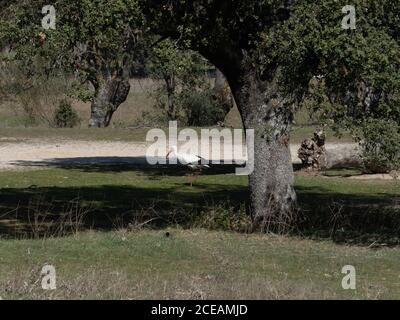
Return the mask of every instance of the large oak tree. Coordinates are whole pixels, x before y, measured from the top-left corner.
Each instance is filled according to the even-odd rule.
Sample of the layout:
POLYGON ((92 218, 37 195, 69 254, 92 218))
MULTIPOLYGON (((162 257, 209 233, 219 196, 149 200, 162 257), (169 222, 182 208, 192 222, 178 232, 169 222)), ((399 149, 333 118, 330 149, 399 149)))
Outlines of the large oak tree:
POLYGON ((399 4, 386 0, 368 1, 358 0, 352 1, 356 9, 356 29, 345 30, 341 27, 345 14, 341 11, 348 1, 326 0, 313 1, 309 0, 171 0, 167 1, 143 0, 142 4, 148 18, 153 24, 154 31, 186 42, 210 61, 224 73, 229 82, 243 120, 244 128, 255 129, 254 172, 249 176, 250 210, 254 218, 254 226, 281 231, 292 221, 296 198, 293 186, 294 178, 289 147, 290 128, 296 105, 310 92, 310 81, 316 78, 322 89, 311 92, 327 99, 329 103, 323 104, 321 99, 320 108, 326 108, 325 114, 334 121, 340 121, 357 109, 356 115, 381 116, 384 112, 386 117, 395 117, 398 111, 395 103, 399 85, 399 4))

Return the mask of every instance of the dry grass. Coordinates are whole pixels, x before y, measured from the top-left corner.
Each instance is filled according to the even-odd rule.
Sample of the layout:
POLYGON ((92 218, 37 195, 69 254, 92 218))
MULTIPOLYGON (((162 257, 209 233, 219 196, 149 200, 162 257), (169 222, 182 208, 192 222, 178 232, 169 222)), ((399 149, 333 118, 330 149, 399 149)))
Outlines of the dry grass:
POLYGON ((367 299, 399 298, 399 248, 375 250, 365 248, 340 246, 332 243, 269 235, 245 235, 222 232, 213 232, 197 229, 190 230, 168 229, 170 236, 166 238, 165 231, 143 231, 132 232, 121 230, 108 233, 89 232, 79 233, 71 237, 42 240, 0 241, 0 285, 0 296, 4 299, 193 299, 367 299), (40 270, 45 263, 54 265, 57 272, 57 289, 52 292, 41 289, 40 270), (347 264, 355 265, 357 272, 357 291, 341 289, 341 268, 347 264))
POLYGON ((24 274, 19 274, 6 281, 3 285, 4 297, 18 298, 35 300, 44 299, 103 299, 134 300, 138 299, 171 300, 205 300, 209 299, 214 300, 222 299, 237 300, 255 299, 260 300, 333 298, 333 294, 312 286, 294 286, 285 281, 269 281, 263 278, 245 279, 228 279, 222 276, 217 277, 208 275, 191 276, 186 275, 178 279, 165 280, 158 275, 149 276, 145 278, 132 281, 126 273, 115 271, 106 271, 90 269, 74 278, 59 281, 56 290, 52 291, 43 290, 40 285, 41 279, 38 275, 41 270, 41 265, 24 274))
MULTIPOLYGON (((118 109, 114 115, 111 125, 117 132, 108 131, 104 134, 97 130, 99 137, 86 129, 90 116, 90 104, 74 100, 73 105, 77 112, 81 121, 80 127, 66 131, 59 131, 47 128, 51 124, 55 108, 71 83, 65 79, 50 80, 51 85, 45 83, 27 90, 10 100, 0 102, 0 129, 4 127, 0 135, 30 137, 31 132, 39 138, 46 138, 50 136, 58 136, 71 139, 78 137, 85 140, 90 140, 94 138, 98 140, 113 140, 113 136, 127 140, 131 134, 126 128, 142 130, 143 127, 157 127, 161 124, 153 121, 160 112, 155 106, 154 96, 152 94, 161 84, 153 79, 131 79, 131 89, 127 99, 118 109), (33 123, 30 115, 38 120, 33 123), (11 129, 11 133, 6 132, 11 129)), ((291 139, 292 143, 298 143, 307 138, 312 137, 313 133, 317 126, 310 121, 305 110, 298 112, 297 118, 302 120, 297 120, 298 125, 294 127, 291 139)), ((242 128, 242 123, 238 109, 234 107, 225 119, 225 126, 233 128, 242 128)), ((331 130, 327 130, 327 141, 332 142, 338 140, 331 130)), ((136 141, 143 141, 145 135, 134 134, 136 141)), ((352 141, 351 136, 345 135, 340 141, 345 142, 352 141)))

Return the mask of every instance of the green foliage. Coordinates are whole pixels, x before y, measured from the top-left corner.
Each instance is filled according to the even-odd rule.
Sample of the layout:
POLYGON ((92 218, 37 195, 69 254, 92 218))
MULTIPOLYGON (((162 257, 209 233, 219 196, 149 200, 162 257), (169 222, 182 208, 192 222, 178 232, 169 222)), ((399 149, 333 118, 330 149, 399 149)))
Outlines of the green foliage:
POLYGON ((186 50, 178 45, 178 43, 168 39, 162 41, 152 49, 150 58, 148 62, 148 68, 151 76, 157 79, 164 80, 166 76, 176 77, 176 85, 193 87, 199 84, 201 75, 203 76, 208 67, 206 61, 198 54, 190 50, 186 50))
POLYGON ((58 107, 55 112, 54 119, 54 123, 56 127, 63 128, 72 128, 79 124, 79 117, 76 111, 68 100, 64 99, 60 103, 58 107))
POLYGON ((201 94, 196 91, 204 91, 209 89, 209 83, 207 77, 207 71, 211 68, 207 61, 196 52, 179 47, 178 43, 168 39, 162 41, 152 49, 148 64, 148 69, 152 77, 158 80, 162 81, 162 86, 154 93, 157 107, 162 110, 166 115, 167 120, 183 119, 190 108, 189 104, 193 104, 194 99, 199 98, 201 94), (193 97, 192 101, 189 100, 193 97))
POLYGON ((179 1, 150 1, 151 5, 144 9, 146 13, 152 20, 155 30, 179 39, 211 60, 234 81, 239 77, 242 70, 253 70, 261 80, 266 79, 280 69, 279 90, 289 104, 297 105, 307 96, 315 101, 315 108, 329 123, 339 127, 357 126, 358 122, 366 117, 390 119, 400 119, 400 54, 399 32, 400 26, 400 3, 389 0, 378 0, 374 1, 356 0, 351 3, 356 9, 356 30, 342 30, 341 23, 343 18, 342 7, 349 4, 346 0, 328 0, 318 1, 310 0, 285 2, 274 0, 246 1, 222 0, 181 0, 179 1), (314 79, 318 79, 322 85, 318 90, 310 91, 310 82, 314 79))
POLYGON ((362 157, 364 162, 365 170, 372 173, 386 173, 391 171, 400 169, 400 126, 394 121, 371 119, 365 121, 361 126, 362 139, 360 142, 362 149, 362 157))
POLYGON ((210 90, 200 91, 186 92, 182 94, 179 98, 179 103, 181 107, 184 112, 185 123, 189 126, 211 126, 216 125, 220 121, 224 121, 225 113, 221 106, 216 103, 213 99, 210 90))
POLYGON ((368 2, 361 0, 352 2, 356 9, 356 30, 342 30, 341 23, 344 15, 340 9, 348 3, 344 1, 326 0, 316 3, 310 0, 297 2, 292 6, 289 18, 263 31, 259 48, 253 57, 259 64, 262 72, 268 72, 271 66, 278 64, 282 67, 284 77, 281 78, 282 89, 290 99, 302 100, 306 94, 316 99, 316 110, 336 124, 349 119, 345 124, 357 125, 359 119, 370 117, 395 119, 399 117, 400 67, 400 48, 397 23, 400 6, 390 1, 383 0, 368 2), (319 90, 310 90, 310 81, 319 80, 319 90), (388 15, 383 12, 398 12, 388 15))
POLYGON ((86 103, 92 101, 94 97, 95 93, 95 92, 88 87, 84 86, 82 86, 82 83, 79 83, 75 81, 72 85, 71 92, 70 90, 69 96, 73 98, 75 98, 81 101, 86 103))
POLYGON ((6 7, 7 17, 1 24, 0 39, 4 39, 13 44, 15 58, 29 76, 59 72, 66 74, 73 74, 81 90, 75 90, 71 94, 86 101, 92 97, 85 90, 85 84, 90 81, 95 89, 104 78, 114 76, 121 76, 125 69, 129 69, 131 62, 135 60, 145 42, 143 32, 144 21, 137 1, 131 0, 118 0, 111 2, 104 0, 75 0, 67 1, 57 0, 50 3, 56 8, 56 29, 46 30, 42 28, 41 23, 43 16, 41 12, 42 6, 49 4, 45 1, 39 0, 28 1, 24 0, 19 2, 12 2, 6 7), (43 60, 39 67, 34 61, 38 59, 43 60))
MULTIPOLYGON (((33 77, 28 77, 18 62, 12 60, 0 62, 1 66, 0 71, 0 104, 4 101, 8 102, 2 106, 7 106, 11 109, 6 112, 15 119, 17 115, 25 126, 30 126, 43 125, 52 127, 54 124, 54 113, 59 104, 60 97, 65 97, 65 93, 70 91, 72 80, 67 76, 61 74, 37 75, 33 77)), ((36 65, 40 67, 41 62, 36 60, 36 65)))
POLYGON ((239 208, 232 205, 228 201, 225 203, 219 204, 207 210, 203 210, 200 214, 196 216, 193 223, 193 227, 199 228, 203 228, 211 230, 226 230, 240 232, 246 232, 251 226, 251 220, 250 216, 246 212, 244 204, 239 208))

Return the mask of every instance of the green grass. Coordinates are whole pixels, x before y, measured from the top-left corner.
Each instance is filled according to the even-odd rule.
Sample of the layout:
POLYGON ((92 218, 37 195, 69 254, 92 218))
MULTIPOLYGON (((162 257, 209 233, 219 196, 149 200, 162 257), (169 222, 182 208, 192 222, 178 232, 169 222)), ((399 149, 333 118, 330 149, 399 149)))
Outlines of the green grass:
POLYGON ((247 198, 247 178, 217 171, 202 175, 191 188, 180 169, 111 166, 78 166, 27 171, 0 171, 0 286, 0 296, 4 298, 78 298, 145 299, 184 298, 269 299, 348 298, 360 299, 383 298, 400 298, 399 237, 400 223, 398 201, 400 194, 399 181, 356 181, 338 177, 296 175, 296 186, 303 215, 307 217, 306 222, 300 224, 300 229, 287 236, 259 235, 225 231, 236 230, 244 211, 243 205, 247 198), (45 263, 57 267, 58 289, 50 292, 40 289, 40 270, 45 263), (346 291, 341 288, 341 267, 349 264, 355 266, 357 271, 357 291, 346 291), (41 225, 43 215, 57 222, 66 212, 68 215, 61 233, 50 233, 46 223, 41 225), (332 219, 337 209, 343 222, 332 237, 332 219), (130 225, 137 218, 147 221, 152 218, 158 219, 136 228, 130 225), (71 220, 84 213, 83 225, 71 220), (166 231, 171 233, 170 238, 165 236, 166 231))
MULTIPOLYGON (((145 142, 147 132, 152 128, 111 128, 93 129, 81 127, 82 128, 67 128, 63 129, 57 128, 49 128, 41 126, 33 127, 0 127, 0 138, 5 140, 5 139, 21 141, 35 139, 44 141, 59 140, 73 140, 96 141, 126 141, 145 142)), ((291 137, 291 143, 300 144, 305 138, 312 138, 316 127, 312 126, 308 126, 304 127, 295 127, 292 132, 291 137)), ((340 139, 334 136, 333 132, 331 130, 327 130, 327 143, 339 143, 354 142, 350 136, 351 135, 346 134, 340 139)), ((200 130, 203 128, 194 128, 200 136, 200 130)), ((168 133, 168 128, 164 128, 168 133)))
POLYGON ((168 239, 162 231, 146 231, 132 232, 118 231, 106 233, 96 232, 87 232, 64 238, 55 238, 46 240, 0 241, 0 295, 4 299, 23 298, 34 299, 83 298, 106 299, 197 299, 201 298, 216 299, 333 299, 368 299, 383 298, 400 299, 400 274, 398 266, 400 262, 400 252, 398 248, 375 250, 357 247, 340 246, 329 242, 321 242, 292 238, 207 231, 198 229, 190 230, 168 229, 171 235, 168 239), (54 265, 57 273, 57 290, 45 291, 40 288, 40 269, 45 264, 54 265), (342 290, 342 267, 351 264, 357 269, 357 290, 342 290))
MULTIPOLYGON (((217 219, 223 229, 230 221, 226 222, 230 213, 240 221, 244 213, 244 205, 247 199, 247 178, 229 173, 220 169, 211 170, 199 177, 194 186, 190 187, 185 171, 177 168, 146 168, 138 166, 110 165, 82 165, 76 164, 58 168, 27 171, 0 172, 0 213, 7 213, 7 218, 0 226, 6 234, 13 235, 16 227, 27 226, 34 212, 46 212, 54 219, 73 209, 85 213, 87 227, 94 226, 101 229, 109 229, 118 217, 125 216, 127 220, 141 215, 149 219, 156 217, 155 226, 162 227, 177 223, 184 227, 191 227, 195 221, 209 220, 209 213, 223 215, 217 219)), ((390 243, 397 243, 399 240, 396 234, 400 228, 400 223, 398 205, 400 190, 398 181, 359 181, 336 177, 329 178, 324 176, 313 177, 299 174, 296 179, 296 188, 302 213, 307 218, 301 232, 313 235, 325 236, 331 233, 331 220, 338 212, 343 215, 347 230, 344 241, 363 235, 383 237, 390 235, 390 243)), ((373 243, 368 238, 362 239, 365 244, 373 243)))
MULTIPOLYGON (((161 167, 147 167, 113 164, 108 165, 72 164, 61 168, 21 171, 0 171, 0 188, 10 188, 23 189, 32 185, 40 187, 69 187, 73 188, 109 186, 129 186, 133 188, 144 189, 171 190, 179 192, 187 192, 195 194, 199 192, 216 191, 226 191, 227 196, 231 190, 238 189, 243 192, 247 186, 247 177, 230 174, 218 174, 217 170, 200 175, 192 189, 188 184, 184 169, 161 167)), ((306 175, 300 174, 296 176, 296 186, 300 191, 313 189, 313 192, 324 194, 328 196, 340 194, 352 196, 357 195, 364 195, 374 197, 400 196, 399 181, 393 180, 367 180, 363 181, 346 179, 339 177, 326 177, 332 174, 336 175, 340 172, 349 172, 349 169, 328 171, 320 176, 306 175)))
MULTIPOLYGON (((372 180, 362 181, 343 178, 335 176, 333 177, 329 177, 329 170, 325 175, 317 177, 298 175, 296 179, 296 185, 306 193, 313 189, 313 193, 319 194, 323 194, 327 196, 338 196, 361 197, 379 198, 383 199, 389 197, 393 197, 400 196, 400 182, 395 180, 372 180)), ((348 172, 345 168, 343 171, 348 172)))

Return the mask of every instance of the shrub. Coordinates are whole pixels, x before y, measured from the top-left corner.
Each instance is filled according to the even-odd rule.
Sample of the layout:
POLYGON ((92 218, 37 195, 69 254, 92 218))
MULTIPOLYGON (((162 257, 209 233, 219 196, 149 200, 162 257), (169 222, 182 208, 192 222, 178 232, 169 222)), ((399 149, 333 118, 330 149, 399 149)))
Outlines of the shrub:
POLYGON ((391 171, 400 169, 400 126, 395 121, 371 119, 366 121, 361 127, 362 133, 362 139, 360 143, 365 171, 371 173, 386 173, 391 171))
POLYGON ((200 92, 194 91, 186 93, 182 93, 180 97, 180 104, 185 113, 187 125, 192 126, 210 126, 215 125, 219 122, 224 120, 225 116, 225 113, 222 107, 216 103, 213 99, 210 90, 200 92))
MULTIPOLYGON (((0 102, 5 101, 12 103, 14 111, 20 116, 19 119, 23 119, 23 125, 28 126, 44 125, 47 126, 54 126, 54 114, 59 104, 60 98, 64 96, 66 92, 70 91, 72 80, 67 76, 58 74, 43 75, 39 74, 31 77, 26 75, 25 71, 16 63, 12 61, 0 63, 0 102)), ((37 68, 40 69, 40 64, 37 68)))
POLYGON ((54 119, 54 123, 56 127, 61 128, 72 128, 77 125, 79 124, 79 118, 77 113, 73 108, 70 102, 64 99, 60 103, 58 107, 55 112, 54 119))
POLYGON ((252 222, 250 216, 246 212, 245 206, 235 207, 231 203, 227 202, 226 203, 212 204, 207 208, 201 211, 199 215, 197 215, 191 223, 190 227, 199 228, 203 228, 213 230, 220 230, 240 232, 244 232, 250 230, 252 222))

